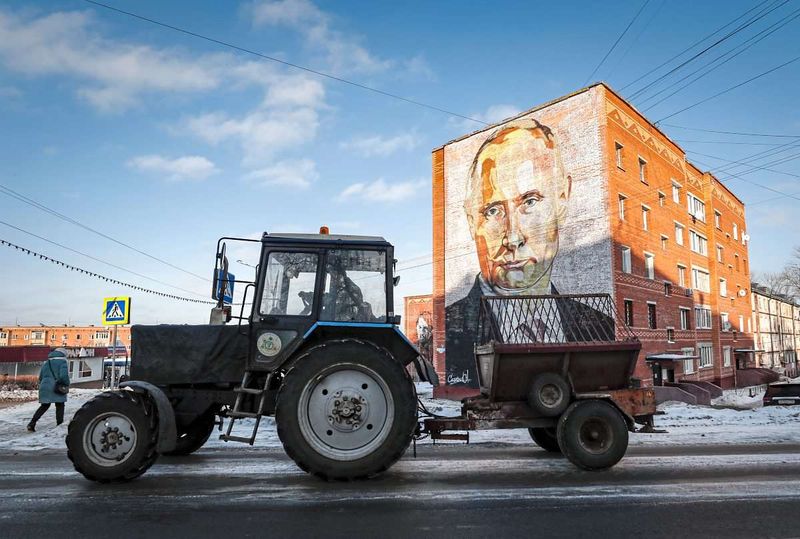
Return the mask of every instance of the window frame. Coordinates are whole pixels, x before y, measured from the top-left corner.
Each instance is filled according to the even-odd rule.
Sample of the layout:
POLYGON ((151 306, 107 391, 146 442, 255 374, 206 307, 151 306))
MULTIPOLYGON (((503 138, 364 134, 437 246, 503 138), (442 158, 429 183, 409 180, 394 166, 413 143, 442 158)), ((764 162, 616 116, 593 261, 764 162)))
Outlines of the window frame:
POLYGON ((638 155, 639 177, 640 181, 646 185, 649 185, 647 178, 647 166, 648 162, 640 155, 638 155))
POLYGON ((644 257, 646 278, 653 280, 655 279, 655 254, 645 251, 644 252, 644 257), (649 258, 652 262, 650 266, 648 266, 648 260, 649 258))
POLYGON ((614 139, 615 159, 617 168, 624 171, 624 154, 623 156, 624 145, 614 139))
POLYGON ((622 258, 621 269, 623 273, 630 274, 632 273, 632 263, 631 248, 622 244, 620 247, 621 259, 622 258), (626 258, 627 260, 627 272, 626 269, 626 258))
POLYGON ((262 263, 264 269, 261 278, 262 283, 258 292, 258 304, 253 314, 261 318, 271 317, 275 317, 299 319, 306 319, 316 315, 319 307, 319 298, 322 285, 322 269, 327 264, 326 254, 323 249, 315 248, 298 248, 289 246, 281 247, 275 247, 265 252, 262 263), (275 253, 300 254, 312 254, 317 256, 317 263, 314 290, 314 294, 311 311, 308 315, 292 314, 272 314, 262 312, 262 307, 264 300, 264 288, 267 283, 266 275, 269 265, 269 257, 275 253))

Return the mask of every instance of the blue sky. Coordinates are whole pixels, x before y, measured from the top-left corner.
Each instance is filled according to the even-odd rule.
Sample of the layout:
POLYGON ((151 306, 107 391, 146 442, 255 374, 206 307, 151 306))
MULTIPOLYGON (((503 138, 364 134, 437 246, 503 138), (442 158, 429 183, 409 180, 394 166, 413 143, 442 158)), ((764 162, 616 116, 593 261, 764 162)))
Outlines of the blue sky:
MULTIPOLYGON (((335 232, 383 235, 395 244, 401 267, 428 263, 431 249, 430 150, 479 125, 286 67, 81 2, 64 0, 47 3, 5 2, 0 9, 0 184, 82 223, 199 276, 210 276, 216 239, 223 235, 256 237, 265 230, 314 232, 324 223, 335 232)), ((114 6, 260 52, 482 120, 494 121, 580 88, 643 3, 419 2, 311 2, 307 0, 173 3, 108 0, 114 6)), ((99 324, 103 296, 133 295, 133 322, 206 322, 208 306, 151 296, 80 275, 0 245, 0 279, 6 291, 0 300, 0 324, 99 324)), ((800 135, 799 62, 667 120, 662 129, 686 149, 736 161, 791 139, 726 135, 681 129, 670 125, 716 130, 800 135)), ((90 271, 163 292, 204 300, 209 282, 160 263, 0 193, 0 221, 137 273, 131 274, 0 224, 1 238, 90 271)), ((592 80, 605 80, 628 96, 644 84, 631 81, 754 6, 757 2, 700 2, 651 0, 592 80)), ((647 93, 632 102, 654 121, 800 55, 800 22, 797 18, 695 84, 653 107, 647 93)), ((733 178, 728 186, 748 204, 751 266, 756 271, 779 270, 799 242, 793 232, 799 201, 733 178)), ((800 7, 792 0, 722 44, 653 91, 724 53, 800 7)), ((800 197, 797 160, 769 167, 784 173, 740 168, 744 178, 800 197)), ((403 272, 399 295, 430 292, 432 267, 424 265, 403 272)), ((255 262, 252 251, 231 249, 232 270, 243 277, 253 270, 234 261, 255 262)), ((724 166, 725 161, 688 153, 703 168, 724 166)), ((798 153, 789 151, 758 164, 798 153)))

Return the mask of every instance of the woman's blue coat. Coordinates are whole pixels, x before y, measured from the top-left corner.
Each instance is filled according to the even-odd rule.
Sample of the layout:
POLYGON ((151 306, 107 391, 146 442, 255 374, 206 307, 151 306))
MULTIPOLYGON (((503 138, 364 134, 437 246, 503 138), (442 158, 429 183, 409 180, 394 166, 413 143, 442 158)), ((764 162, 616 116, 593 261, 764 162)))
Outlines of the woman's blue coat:
POLYGON ((57 380, 63 384, 69 385, 70 381, 68 371, 67 361, 64 359, 56 358, 45 361, 42 366, 39 375, 39 403, 65 403, 68 395, 56 393, 54 389, 57 380), (52 365, 52 373, 50 367, 52 365))

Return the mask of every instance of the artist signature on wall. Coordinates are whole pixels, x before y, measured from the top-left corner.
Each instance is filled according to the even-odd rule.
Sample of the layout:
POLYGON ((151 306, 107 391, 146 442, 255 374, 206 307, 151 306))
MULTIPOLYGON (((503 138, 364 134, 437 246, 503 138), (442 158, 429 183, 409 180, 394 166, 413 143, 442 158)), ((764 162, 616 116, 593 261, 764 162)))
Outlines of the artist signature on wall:
POLYGON ((468 384, 472 382, 470 375, 468 370, 464 370, 461 374, 457 374, 449 373, 447 376, 447 384, 468 384))

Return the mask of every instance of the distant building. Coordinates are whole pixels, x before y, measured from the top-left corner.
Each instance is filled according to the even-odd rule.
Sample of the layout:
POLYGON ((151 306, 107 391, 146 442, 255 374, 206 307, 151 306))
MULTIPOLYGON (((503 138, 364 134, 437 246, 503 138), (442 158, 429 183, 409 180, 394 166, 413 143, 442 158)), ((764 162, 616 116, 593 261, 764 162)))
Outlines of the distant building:
POLYGON ((790 297, 775 293, 768 288, 752 282, 752 293, 751 297, 752 309, 752 323, 756 350, 754 367, 768 368, 791 377, 798 377, 798 355, 800 351, 800 305, 790 297))
MULTIPOLYGON (((750 275, 747 227, 743 202, 720 180, 689 162, 682 148, 607 85, 598 83, 457 139, 433 150, 433 361, 441 380, 453 381, 439 389, 439 394, 474 394, 478 385, 472 350, 477 337, 478 308, 483 295, 554 294, 607 294, 614 298, 617 309, 641 340, 642 350, 634 374, 645 386, 685 381, 711 382, 727 388, 737 383, 735 369, 752 361, 753 341, 745 322, 750 319, 750 275)), ((544 334, 552 328, 536 328, 544 334)))
POLYGON ((423 355, 430 361, 432 353, 433 330, 432 295, 422 295, 408 296, 404 298, 403 330, 405 334, 411 342, 417 345, 423 355))
MULTIPOLYGON (((104 379, 104 359, 111 356, 113 329, 101 326, 22 326, 0 327, 0 375, 8 375, 9 377, 38 375, 40 366, 51 350, 61 347, 67 349, 69 374, 73 383, 95 382, 104 379)), ((129 357, 131 344, 130 327, 118 327, 117 344, 115 355, 129 357)))

